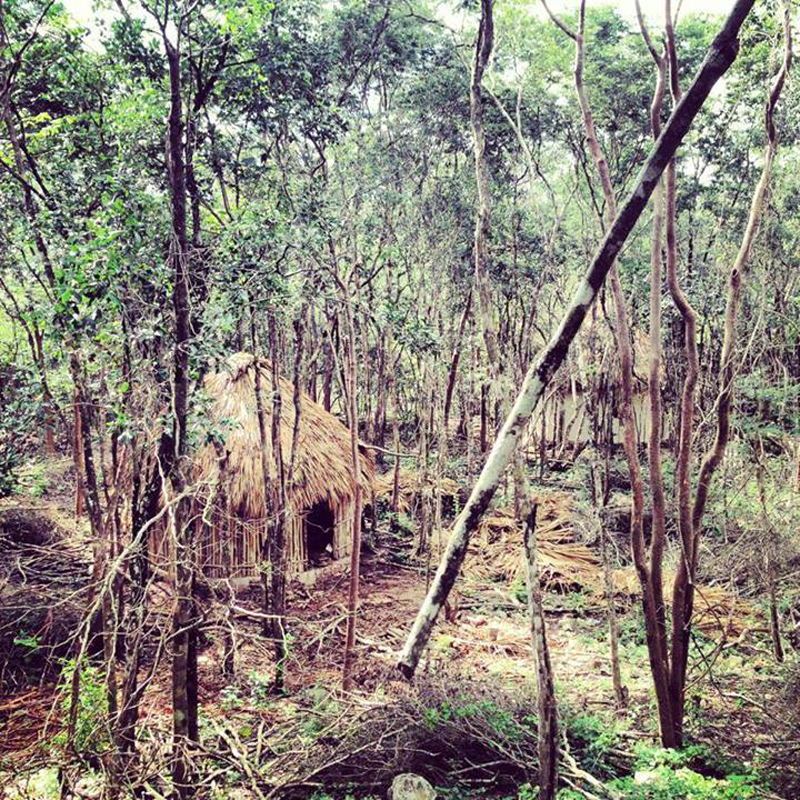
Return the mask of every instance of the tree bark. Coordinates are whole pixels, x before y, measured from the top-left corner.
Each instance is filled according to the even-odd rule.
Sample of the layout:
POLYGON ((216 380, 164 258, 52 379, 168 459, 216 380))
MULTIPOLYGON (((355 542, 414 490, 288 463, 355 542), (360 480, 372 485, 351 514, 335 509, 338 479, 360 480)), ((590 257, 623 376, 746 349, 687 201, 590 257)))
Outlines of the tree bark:
POLYGON ((537 694, 538 708, 537 731, 539 763, 539 800, 553 800, 556 795, 558 780, 558 733, 557 710, 552 667, 546 633, 542 594, 537 557, 536 524, 538 506, 527 498, 530 508, 524 526, 524 542, 527 570, 527 595, 535 663, 537 674, 537 694))
POLYGON ((342 680, 343 689, 347 692, 351 688, 359 595, 361 534, 362 493, 357 404, 358 371, 356 357, 356 333, 351 299, 346 288, 343 288, 345 312, 348 326, 348 420, 350 431, 351 459, 353 490, 353 511, 350 577, 347 612, 347 623, 342 680))
MULTIPOLYGON (((189 274, 189 244, 187 238, 187 211, 183 108, 181 93, 180 23, 178 23, 178 43, 173 45, 162 28, 163 41, 169 69, 170 107, 168 122, 168 149, 167 158, 172 211, 172 240, 170 248, 170 265, 173 276, 173 303, 175 318, 172 407, 173 415, 173 455, 169 477, 172 492, 180 498, 186 487, 185 469, 188 452, 187 428, 189 383, 189 351, 191 343, 191 315, 188 290, 189 274)), ((194 791, 191 759, 189 751, 190 744, 198 740, 197 715, 196 610, 194 606, 194 544, 193 527, 189 519, 189 502, 184 499, 176 501, 172 521, 175 540, 175 595, 172 626, 173 759, 172 764, 173 794, 179 800, 190 797, 194 791)))

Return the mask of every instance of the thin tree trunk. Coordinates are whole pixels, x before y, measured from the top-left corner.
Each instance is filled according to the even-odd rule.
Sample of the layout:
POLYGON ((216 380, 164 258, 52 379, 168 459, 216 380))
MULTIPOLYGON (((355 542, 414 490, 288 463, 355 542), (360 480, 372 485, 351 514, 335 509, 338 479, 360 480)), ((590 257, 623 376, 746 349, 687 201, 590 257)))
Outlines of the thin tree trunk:
MULTIPOLYGON (((271 430, 272 455, 275 477, 271 484, 270 522, 269 526, 270 600, 269 608, 271 635, 274 645, 275 676, 274 683, 276 691, 283 691, 285 662, 287 655, 285 621, 285 542, 287 506, 286 477, 282 444, 282 393, 280 383, 281 350, 278 339, 277 321, 271 312, 268 323, 270 351, 272 393, 271 430)), ((293 434, 293 447, 296 438, 293 434)))
POLYGON ((396 377, 392 377, 392 395, 393 413, 392 417, 393 439, 393 447, 395 454, 392 485, 391 509, 395 514, 399 511, 400 477, 400 448, 401 444, 400 433, 400 421, 399 394, 396 377))
MULTIPOLYGON (((191 322, 188 282, 189 243, 187 239, 186 176, 184 156, 184 128, 181 92, 181 55, 179 45, 173 45, 162 30, 169 71, 170 99, 167 158, 171 196, 173 240, 170 249, 170 264, 173 276, 173 303, 175 314, 175 340, 173 364, 173 453, 170 478, 174 495, 180 497, 186 485, 185 469, 188 452, 187 422, 188 416, 190 326, 191 322)), ((198 739, 197 713, 196 612, 194 605, 194 546, 193 525, 189 520, 189 502, 185 499, 176 502, 173 512, 175 547, 175 595, 172 626, 173 755, 172 774, 174 797, 184 800, 193 794, 193 779, 189 745, 198 739)))
POLYGON ((348 421, 350 429, 353 502, 352 540, 347 617, 347 625, 342 680, 343 690, 348 691, 351 687, 359 594, 360 568, 362 493, 357 404, 358 374, 356 355, 356 333, 351 299, 345 287, 341 287, 344 295, 345 311, 348 327, 348 421))
POLYGON ((76 518, 82 517, 84 513, 85 499, 85 489, 84 491, 85 478, 84 457, 82 439, 82 413, 79 407, 77 390, 76 388, 73 398, 73 440, 74 462, 76 473, 76 485, 74 509, 74 513, 76 518))
POLYGON ((489 187, 489 172, 485 154, 486 144, 483 122, 483 112, 482 79, 492 53, 494 36, 493 11, 493 0, 481 0, 481 17, 476 43, 470 85, 470 120, 472 132, 478 203, 474 237, 474 277, 477 305, 491 372, 492 386, 486 403, 491 406, 492 399, 500 394, 499 380, 502 369, 499 346, 492 313, 488 268, 488 243, 490 231, 491 199, 489 187))
POLYGON ((472 304, 473 290, 470 288, 458 328, 451 358, 444 404, 444 428, 448 430, 448 426, 452 402, 458 371, 458 367, 463 346, 464 335, 472 304))
POLYGON ((759 438, 759 450, 756 477, 765 538, 764 555, 765 580, 769 605, 770 630, 775 658, 779 664, 784 660, 784 652, 781 638, 780 619, 777 602, 775 566, 774 559, 777 548, 777 533, 769 518, 767 507, 764 477, 765 468, 764 459, 763 444, 759 438))
POLYGON ((612 567, 608 550, 608 537, 605 526, 601 524, 600 536, 601 546, 601 556, 604 572, 604 584, 608 616, 610 655, 612 674, 612 681, 617 709, 623 709, 627 703, 627 691, 622 681, 619 653, 619 638, 615 600, 615 590, 612 567))
POLYGON ((524 544, 526 556, 528 606, 537 678, 537 690, 538 710, 537 729, 539 764, 539 800, 553 800, 556 795, 558 780, 558 733, 557 710, 553 674, 546 633, 542 594, 537 557, 536 526, 538 504, 532 503, 524 527, 524 544))

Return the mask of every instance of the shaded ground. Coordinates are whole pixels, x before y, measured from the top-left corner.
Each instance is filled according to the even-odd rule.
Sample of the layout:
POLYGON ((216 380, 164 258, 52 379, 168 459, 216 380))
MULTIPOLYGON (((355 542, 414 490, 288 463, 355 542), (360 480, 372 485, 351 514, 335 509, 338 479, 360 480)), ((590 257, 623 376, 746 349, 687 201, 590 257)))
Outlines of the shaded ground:
MULTIPOLYGON (((290 653, 286 668, 286 697, 272 695, 272 649, 260 632, 261 595, 257 586, 238 594, 233 608, 236 632, 236 678, 222 676, 221 604, 209 598, 203 602, 204 629, 199 661, 201 724, 225 737, 237 730, 258 731, 258 751, 276 749, 270 733, 289 729, 297 715, 308 711, 308 698, 339 697, 345 629, 348 577, 345 570, 328 574, 311 588, 292 584, 287 600, 290 653)), ((656 741, 649 672, 641 627, 629 604, 620 600, 623 679, 630 695, 627 709, 614 709, 604 615, 580 592, 548 593, 548 630, 559 695, 572 709, 614 727, 624 742, 656 741)), ((783 727, 779 675, 765 648, 764 634, 753 633, 737 643, 698 638, 688 702, 687 732, 692 740, 709 742, 744 760, 752 758, 760 744, 767 748, 783 727)), ((440 619, 419 673, 421 682, 439 674, 464 675, 469 682, 496 684, 527 697, 535 684, 527 615, 519 588, 506 580, 488 581, 469 573, 458 585, 451 619, 440 619)), ((371 703, 384 710, 393 697, 403 701, 415 691, 399 680, 393 664, 426 591, 426 569, 390 562, 393 553, 381 551, 363 557, 353 702, 369 717, 371 703)), ((9 683, 0 695, 0 766, 9 755, 18 770, 37 752, 37 741, 49 719, 46 737, 51 739, 61 716, 50 680, 18 691, 9 683)), ((167 656, 159 664, 142 706, 142 728, 168 742, 171 705, 170 668, 167 656)), ((86 544, 74 529, 75 540, 58 543, 18 542, 14 546, 45 568, 54 554, 76 555, 86 544)), ((58 565, 38 571, 29 586, 42 606, 60 579, 58 565)), ((166 626, 172 601, 167 585, 160 583, 150 595, 151 608, 166 626)), ((13 583, 16 593, 26 572, 18 553, 15 561, 6 557, 6 589, 13 583)))

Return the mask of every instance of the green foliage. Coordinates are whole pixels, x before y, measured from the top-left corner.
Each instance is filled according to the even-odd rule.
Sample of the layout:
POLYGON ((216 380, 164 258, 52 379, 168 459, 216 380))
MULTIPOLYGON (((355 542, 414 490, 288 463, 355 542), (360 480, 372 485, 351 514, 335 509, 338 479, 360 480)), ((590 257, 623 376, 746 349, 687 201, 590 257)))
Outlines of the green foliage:
POLYGON ((8 496, 18 488, 20 480, 20 468, 32 449, 31 434, 36 428, 35 422, 40 410, 35 382, 32 374, 21 368, 0 363, 0 497, 8 496))
MULTIPOLYGON (((84 659, 80 666, 80 687, 78 695, 76 719, 73 742, 75 752, 85 759, 90 760, 105 752, 111 744, 108 725, 108 697, 104 674, 101 668, 84 659)), ((59 687, 62 696, 61 705, 64 716, 68 719, 71 706, 72 682, 76 667, 76 659, 64 660, 59 687)), ((67 732, 63 731, 56 736, 55 742, 64 747, 67 743, 67 732)))
POLYGON ((709 752, 705 747, 693 746, 680 751, 666 750, 649 747, 639 747, 636 774, 611 781, 608 785, 632 800, 670 800, 675 797, 687 800, 746 800, 759 797, 764 784, 763 777, 755 770, 745 770, 739 773, 735 772, 719 777, 702 774, 689 766, 698 763, 707 769, 709 752))
POLYGON ((614 724, 595 716, 584 712, 572 713, 566 708, 562 713, 562 724, 566 730, 573 752, 579 754, 580 761, 589 772, 601 778, 610 778, 618 774, 618 768, 610 757, 611 752, 618 743, 618 733, 614 724))
POLYGON ((310 700, 311 704, 307 712, 304 712, 302 719, 302 729, 305 735, 312 740, 316 738, 330 726, 331 722, 335 720, 340 713, 340 705, 328 688, 321 685, 315 685, 305 692, 306 699, 310 700))
MULTIPOLYGON (((442 702, 439 706, 425 709, 425 723, 431 730, 435 730, 439 725, 454 720, 467 720, 474 717, 479 718, 494 731, 499 740, 517 741, 521 738, 523 730, 520 726, 520 721, 515 720, 509 710, 501 707, 491 700, 475 700, 465 695, 455 697, 452 703, 442 702)), ((535 716, 525 717, 521 722, 523 727, 527 726, 535 728, 535 716)))

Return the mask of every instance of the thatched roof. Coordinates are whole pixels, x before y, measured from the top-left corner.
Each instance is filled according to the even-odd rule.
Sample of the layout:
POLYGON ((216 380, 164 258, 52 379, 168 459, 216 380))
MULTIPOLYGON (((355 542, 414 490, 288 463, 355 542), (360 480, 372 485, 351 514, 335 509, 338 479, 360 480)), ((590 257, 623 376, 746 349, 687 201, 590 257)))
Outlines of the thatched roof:
MULTIPOLYGON (((255 519, 265 516, 266 484, 263 473, 255 388, 255 358, 248 353, 237 353, 228 360, 227 368, 206 376, 205 388, 210 398, 209 420, 223 440, 221 445, 210 444, 201 449, 196 458, 196 477, 208 486, 217 487, 225 494, 230 513, 245 518, 255 519)), ((321 501, 326 501, 333 510, 353 497, 350 430, 303 392, 301 399, 301 412, 293 493, 290 500, 296 511, 308 508, 321 501)), ((284 463, 289 464, 295 413, 292 383, 281 378, 282 407, 281 412, 281 444, 284 463)), ((272 392, 271 367, 263 358, 259 362, 261 377, 262 400, 266 424, 268 480, 274 478, 271 436, 272 392)), ((361 486, 368 491, 374 476, 374 462, 370 452, 361 446, 361 486)))

